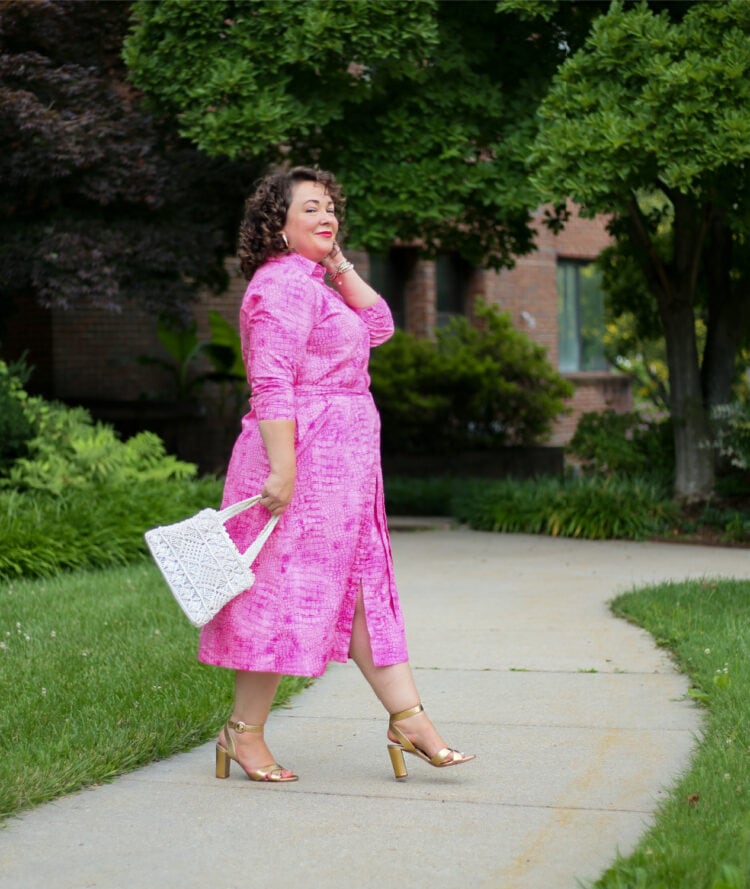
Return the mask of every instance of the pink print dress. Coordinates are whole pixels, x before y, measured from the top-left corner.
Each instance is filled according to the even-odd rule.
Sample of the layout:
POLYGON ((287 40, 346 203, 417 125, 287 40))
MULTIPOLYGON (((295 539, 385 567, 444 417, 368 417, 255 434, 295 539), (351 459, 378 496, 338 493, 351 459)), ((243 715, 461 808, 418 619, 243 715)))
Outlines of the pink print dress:
MULTIPOLYGON (((321 265, 293 253, 271 260, 258 269, 247 287, 240 314, 240 331, 251 390, 251 410, 242 420, 242 430, 232 452, 224 490, 223 507, 259 493, 270 468, 259 428, 259 420, 295 419, 297 472, 294 497, 254 565, 255 585, 231 601, 201 630, 199 661, 228 668, 308 676, 321 676, 330 660, 347 661, 356 597, 361 586, 374 662, 380 667, 408 660, 402 615, 395 580, 385 512, 380 457, 380 420, 369 389, 369 351, 392 336, 393 320, 384 299, 364 310, 353 310, 325 282, 321 265)), ((231 520, 226 527, 243 552, 268 519, 267 511, 258 505, 231 520)))

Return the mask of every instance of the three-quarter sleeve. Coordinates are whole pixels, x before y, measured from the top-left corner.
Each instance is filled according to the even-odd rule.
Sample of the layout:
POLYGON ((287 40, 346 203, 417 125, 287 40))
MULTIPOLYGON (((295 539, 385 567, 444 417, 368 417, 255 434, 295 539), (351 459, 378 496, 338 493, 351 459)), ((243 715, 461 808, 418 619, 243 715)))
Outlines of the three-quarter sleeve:
POLYGON ((276 281, 266 279, 248 286, 241 310, 241 323, 244 359, 248 372, 253 410, 259 420, 296 419, 294 385, 301 360, 314 323, 315 295, 304 280, 290 277, 276 281))
POLYGON ((386 342, 394 333, 394 324, 392 314, 387 302, 381 297, 376 303, 364 309, 353 309, 358 315, 368 328, 370 339, 370 346, 374 347, 386 342))

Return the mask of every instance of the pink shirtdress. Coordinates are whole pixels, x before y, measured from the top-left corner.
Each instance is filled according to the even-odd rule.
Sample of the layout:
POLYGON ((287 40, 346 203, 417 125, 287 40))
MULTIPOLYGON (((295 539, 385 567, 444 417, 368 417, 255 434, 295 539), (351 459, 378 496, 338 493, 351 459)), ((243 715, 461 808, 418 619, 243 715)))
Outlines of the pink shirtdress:
MULTIPOLYGON (((355 603, 360 584, 375 665, 382 666, 408 661, 403 620, 396 586, 385 514, 379 444, 380 420, 369 390, 368 360, 370 348, 387 340, 394 330, 390 310, 383 299, 365 310, 352 310, 325 282, 322 266, 293 253, 271 260, 258 269, 247 287, 240 314, 240 331, 251 390, 251 411, 246 415, 229 464, 222 506, 259 493, 270 469, 259 429, 258 420, 295 419, 297 475, 293 499, 254 565, 255 584, 228 604, 202 629, 198 657, 202 662, 234 669, 312 676, 322 675, 329 660, 347 661, 355 603)), ((241 550, 245 550, 268 519, 268 512, 259 505, 230 520, 226 528, 241 550)))

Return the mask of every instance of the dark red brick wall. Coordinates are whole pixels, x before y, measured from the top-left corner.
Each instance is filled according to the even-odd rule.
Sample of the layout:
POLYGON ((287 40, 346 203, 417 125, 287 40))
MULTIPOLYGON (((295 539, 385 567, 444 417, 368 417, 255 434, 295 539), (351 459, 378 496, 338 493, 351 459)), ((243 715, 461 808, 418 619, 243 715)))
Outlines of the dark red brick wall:
POLYGON ((34 370, 27 388, 34 394, 53 399, 55 392, 55 369, 53 355, 54 332, 51 311, 40 306, 35 299, 33 294, 29 293, 9 307, 0 327, 0 355, 6 362, 13 362, 23 358, 28 366, 34 370))
POLYGON ((136 359, 141 355, 165 357, 157 338, 156 320, 136 308, 128 307, 118 314, 93 307, 66 310, 56 309, 51 313, 54 332, 53 357, 55 372, 55 396, 64 400, 135 400, 147 393, 155 394, 171 388, 168 376, 156 368, 139 365, 136 359))

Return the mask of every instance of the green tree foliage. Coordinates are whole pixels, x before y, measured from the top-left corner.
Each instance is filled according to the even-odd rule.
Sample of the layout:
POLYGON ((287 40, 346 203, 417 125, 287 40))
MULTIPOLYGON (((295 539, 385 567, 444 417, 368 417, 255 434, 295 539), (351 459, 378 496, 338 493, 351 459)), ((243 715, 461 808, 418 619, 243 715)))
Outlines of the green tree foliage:
POLYGON ((652 339, 638 335, 638 322, 633 312, 624 312, 607 323, 604 338, 605 353, 610 363, 631 378, 634 400, 637 408, 650 413, 656 411, 660 414, 669 413, 669 377, 664 340, 659 336, 652 339))
MULTIPOLYGON (((585 44, 562 64, 540 108, 540 128, 531 158, 535 180, 546 199, 557 200, 569 195, 589 212, 614 212, 613 228, 628 258, 634 258, 650 299, 641 315, 657 316, 666 340, 676 459, 675 493, 686 500, 709 497, 715 484, 712 452, 703 446, 709 438, 708 410, 730 393, 736 355, 750 324, 748 232, 750 228, 750 111, 750 5, 739 0, 716 3, 611 5, 606 14, 596 16, 585 44), (696 316, 703 305, 707 340, 701 357, 696 339, 696 316)), ((629 308, 636 312, 644 292, 635 290, 629 308)))
MULTIPOLYGON (((445 3, 434 0, 317 3, 304 0, 237 2, 163 0, 134 4, 135 24, 124 53, 134 82, 162 109, 178 116, 182 133, 210 154, 300 163, 314 161, 337 172, 350 199, 350 243, 380 253, 395 241, 420 242, 426 251, 456 250, 475 265, 501 266, 532 247, 528 219, 537 199, 528 182, 524 164, 535 129, 534 106, 563 53, 557 26, 534 25, 498 12, 495 4, 484 2, 445 3)), ((579 27, 571 17, 570 31, 579 27)))
POLYGON ((120 2, 72 2, 68 0, 3 0, 0 10, 0 168, 0 318, 13 310, 14 301, 35 297, 42 305, 66 307, 82 300, 117 309, 133 299, 151 311, 181 314, 199 286, 221 287, 225 281, 223 257, 232 250, 238 213, 251 170, 247 166, 204 157, 170 125, 143 108, 137 93, 127 82, 120 54, 129 19, 129 4, 120 2))
POLYGON ((544 350, 514 328, 509 318, 491 307, 479 305, 475 308, 479 324, 474 325, 464 318, 456 319, 446 328, 438 331, 436 341, 422 340, 401 331, 373 352, 370 364, 373 394, 382 417, 382 446, 386 453, 437 454, 541 442, 548 436, 554 419, 564 410, 564 399, 572 394, 572 388, 548 363, 544 350))

